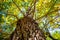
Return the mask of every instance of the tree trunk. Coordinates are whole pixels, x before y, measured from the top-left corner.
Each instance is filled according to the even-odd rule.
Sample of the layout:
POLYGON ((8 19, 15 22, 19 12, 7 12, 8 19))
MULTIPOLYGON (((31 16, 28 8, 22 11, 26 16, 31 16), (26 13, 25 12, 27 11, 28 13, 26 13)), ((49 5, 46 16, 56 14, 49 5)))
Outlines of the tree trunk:
POLYGON ((38 22, 37 24, 32 18, 28 17, 24 17, 23 19, 18 20, 16 26, 17 24, 15 31, 11 34, 10 39, 11 40, 46 40, 43 32, 38 26, 38 22))

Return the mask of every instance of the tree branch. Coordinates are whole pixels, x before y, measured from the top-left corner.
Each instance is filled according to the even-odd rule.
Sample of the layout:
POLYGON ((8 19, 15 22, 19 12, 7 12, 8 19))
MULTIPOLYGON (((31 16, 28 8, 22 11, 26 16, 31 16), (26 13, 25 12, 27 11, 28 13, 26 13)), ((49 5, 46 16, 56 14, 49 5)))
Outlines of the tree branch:
POLYGON ((34 20, 38 20, 54 12, 57 12, 59 10, 60 10, 60 9, 56 9, 57 10, 54 10, 44 15, 37 19, 34 20))
POLYGON ((33 16, 32 16, 33 18, 36 8, 36 1, 38 0, 34 0, 34 7, 33 16))
POLYGON ((6 11, 2 14, 10 15, 16 17, 17 21, 18 19, 19 18, 15 15, 14 15, 7 11, 6 11))
POLYGON ((42 16, 37 19, 34 20, 38 20, 47 15, 53 12, 54 11, 50 12, 50 11, 54 6, 57 0, 52 4, 52 6, 51 7, 46 14, 42 16))
POLYGON ((56 40, 58 39, 53 38, 50 33, 47 27, 47 25, 55 19, 59 17, 60 15, 57 16, 53 19, 48 22, 48 23, 44 25, 45 27, 45 29, 47 29, 46 35, 48 35, 51 39, 56 40))
POLYGON ((27 14, 26 13, 27 16, 31 14, 29 12, 33 9, 31 8, 35 5, 33 5, 33 0, 31 3, 31 6, 29 6, 26 12, 27 14))
POLYGON ((35 9, 36 7, 35 8, 37 0, 35 0, 33 1, 32 2, 30 8, 29 6, 27 12, 25 13, 28 13, 27 16, 33 13, 34 16, 35 9), (34 2, 34 4, 32 3, 34 2), (34 7, 34 8, 33 9, 33 7, 34 7))
POLYGON ((22 14, 25 16, 25 15, 21 10, 17 4, 13 1, 13 2, 22 14))

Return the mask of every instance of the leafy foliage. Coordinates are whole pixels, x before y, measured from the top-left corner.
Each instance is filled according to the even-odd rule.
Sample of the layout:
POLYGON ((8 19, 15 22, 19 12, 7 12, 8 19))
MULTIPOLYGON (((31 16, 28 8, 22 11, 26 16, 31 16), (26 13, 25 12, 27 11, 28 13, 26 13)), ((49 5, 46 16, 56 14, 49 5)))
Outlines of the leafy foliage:
MULTIPOLYGON (((60 0, 37 0, 36 7, 35 7, 35 12, 33 12, 32 10, 33 10, 33 6, 32 5, 34 5, 34 1, 33 0, 0 0, 0 34, 1 35, 0 38, 2 39, 2 38, 7 38, 14 30, 16 28, 16 21, 19 19, 20 19, 24 17, 24 14, 26 14, 26 12, 29 9, 31 5, 32 6, 32 8, 31 8, 32 10, 31 11, 32 11, 32 13, 34 13, 34 15, 33 15, 33 19, 35 19, 38 22, 39 26, 41 29, 44 30, 44 32, 46 33, 46 32, 49 32, 49 33, 52 32, 52 30, 56 29, 56 28, 59 28, 60 29, 60 0), (22 11, 23 13, 20 12, 22 11), (14 2, 16 2, 14 3, 14 2), (8 35, 6 36, 6 35, 8 35), (18 5, 18 6, 17 6, 18 5)), ((52 34, 52 37, 57 39, 60 40, 60 36, 59 36, 60 35, 60 32, 59 31, 55 32, 52 34)), ((49 35, 47 35, 47 40, 52 40, 49 38, 49 35)), ((57 29, 58 30, 58 29, 57 29)), ((46 34, 45 34, 46 35, 46 34)))

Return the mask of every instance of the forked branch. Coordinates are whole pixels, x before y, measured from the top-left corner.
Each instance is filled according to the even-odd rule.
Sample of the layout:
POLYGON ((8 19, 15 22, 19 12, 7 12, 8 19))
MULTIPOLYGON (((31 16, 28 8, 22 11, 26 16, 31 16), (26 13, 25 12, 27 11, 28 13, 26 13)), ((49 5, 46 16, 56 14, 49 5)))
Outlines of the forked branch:
POLYGON ((32 16, 33 18, 36 7, 36 4, 37 0, 33 0, 35 1, 32 1, 31 6, 29 6, 27 12, 26 11, 27 15, 27 16, 32 14, 33 12, 33 16, 32 16))

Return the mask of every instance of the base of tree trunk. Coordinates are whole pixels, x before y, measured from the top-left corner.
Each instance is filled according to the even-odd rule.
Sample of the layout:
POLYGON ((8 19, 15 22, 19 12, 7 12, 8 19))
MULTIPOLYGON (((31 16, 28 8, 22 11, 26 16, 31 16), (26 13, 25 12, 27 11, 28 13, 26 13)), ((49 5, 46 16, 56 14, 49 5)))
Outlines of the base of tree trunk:
POLYGON ((37 24, 32 18, 28 17, 24 17, 23 19, 18 20, 16 25, 17 25, 15 30, 11 35, 9 40, 46 40, 43 32, 38 26, 38 22, 37 24))

